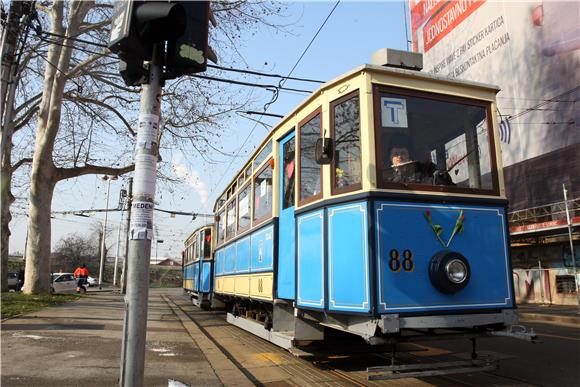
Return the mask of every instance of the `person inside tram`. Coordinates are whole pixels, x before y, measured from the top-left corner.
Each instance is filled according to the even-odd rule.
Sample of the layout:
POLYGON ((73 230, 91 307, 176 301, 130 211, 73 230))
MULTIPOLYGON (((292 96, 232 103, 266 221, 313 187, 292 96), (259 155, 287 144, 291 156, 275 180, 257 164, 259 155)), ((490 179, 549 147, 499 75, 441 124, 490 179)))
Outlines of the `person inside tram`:
POLYGON ((396 183, 414 183, 436 185, 454 185, 447 171, 438 171, 436 165, 430 161, 419 161, 415 160, 410 149, 412 149, 410 138, 403 134, 395 134, 389 142, 389 149, 387 153, 387 168, 385 171, 385 176, 386 181, 396 183))

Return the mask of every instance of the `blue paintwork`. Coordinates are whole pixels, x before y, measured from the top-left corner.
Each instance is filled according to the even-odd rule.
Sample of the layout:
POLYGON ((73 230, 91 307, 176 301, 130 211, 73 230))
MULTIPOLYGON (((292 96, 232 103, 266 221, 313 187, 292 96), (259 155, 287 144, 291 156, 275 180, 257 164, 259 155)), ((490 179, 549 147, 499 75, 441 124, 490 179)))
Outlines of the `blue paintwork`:
POLYGON ((327 212, 328 222, 328 303, 329 310, 340 311, 369 312, 371 307, 370 302, 370 284, 367 206, 365 202, 329 207, 327 212))
POLYGON ((200 291, 208 293, 211 289, 211 272, 212 262, 210 261, 203 261, 202 264, 201 281, 200 291))
MULTIPOLYGON (((293 300, 295 296, 295 218, 294 214, 295 206, 293 206, 283 209, 283 200, 279 199, 279 220, 278 259, 277 298, 289 299, 293 300)), ((289 141, 294 139, 296 133, 292 132, 279 142, 279 151, 280 153, 279 162, 280 167, 284 165, 284 145, 289 141)), ((279 197, 283 198, 284 173, 279 173, 279 197)))
MULTIPOLYGON (((193 266, 190 264, 184 267, 183 279, 186 280, 192 280, 193 278, 193 266)), ((192 289, 185 287, 186 290, 194 290, 192 289)))
POLYGON ((224 271, 224 250, 220 250, 216 252, 215 257, 215 275, 222 275, 224 271))
POLYGON ((269 271, 273 270, 273 226, 270 225, 251 235, 251 272, 257 272, 269 271))
POLYGON ((507 239, 505 225, 506 220, 504 207, 468 205, 441 205, 421 203, 376 202, 375 207, 377 266, 377 283, 378 309, 379 313, 392 312, 410 312, 461 309, 505 308, 513 306, 513 301, 507 239), (428 267, 434 254, 445 249, 437 240, 434 232, 424 217, 426 209, 430 210, 433 223, 438 224, 444 229, 440 239, 446 244, 456 223, 460 209, 465 213, 464 232, 456 235, 449 245, 449 250, 458 252, 465 256, 471 267, 471 278, 466 288, 454 294, 444 294, 434 288, 429 280, 428 267), (414 269, 411 273, 401 270, 394 272, 388 267, 390 249, 396 249, 401 252, 409 248, 413 253, 414 269))
POLYGON ((250 237, 248 236, 236 242, 236 248, 235 273, 245 273, 249 272, 250 268, 250 237))
POLYGON ((198 261, 199 262, 194 262, 192 266, 193 266, 193 271, 194 281, 193 290, 198 291, 199 289, 199 276, 200 262, 198 261))
POLYGON ((235 243, 228 245, 224 250, 224 259, 225 261, 224 274, 233 274, 235 271, 236 249, 235 243))
POLYGON ((319 210, 314 212, 300 215, 297 220, 297 303, 298 306, 323 309, 325 304, 324 289, 324 210, 319 210))

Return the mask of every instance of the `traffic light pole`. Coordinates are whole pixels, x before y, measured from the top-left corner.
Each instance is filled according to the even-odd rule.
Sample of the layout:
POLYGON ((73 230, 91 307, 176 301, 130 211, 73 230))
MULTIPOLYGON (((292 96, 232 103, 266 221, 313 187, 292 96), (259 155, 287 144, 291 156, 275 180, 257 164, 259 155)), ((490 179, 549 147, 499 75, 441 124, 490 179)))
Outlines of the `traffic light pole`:
POLYGON ((153 211, 155 195, 157 162, 158 156, 158 126, 160 110, 161 90, 161 68, 155 54, 159 51, 154 49, 153 59, 149 66, 149 73, 148 84, 144 84, 141 94, 141 105, 135 155, 135 171, 133 201, 131 209, 132 213, 129 234, 129 245, 127 275, 127 292, 125 298, 125 315, 120 382, 120 387, 140 387, 144 385, 144 370, 148 305, 149 271, 153 230, 153 211))

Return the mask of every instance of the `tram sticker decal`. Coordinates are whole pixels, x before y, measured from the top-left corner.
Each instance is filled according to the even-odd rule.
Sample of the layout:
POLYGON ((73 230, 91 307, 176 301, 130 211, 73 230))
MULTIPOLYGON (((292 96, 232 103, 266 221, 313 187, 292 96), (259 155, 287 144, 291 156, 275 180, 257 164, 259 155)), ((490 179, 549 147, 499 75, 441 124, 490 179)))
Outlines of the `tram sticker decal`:
POLYGON ((441 238, 441 234, 443 233, 443 227, 438 224, 434 224, 431 217, 431 213, 429 209, 427 209, 424 215, 426 220, 433 230, 438 240, 444 248, 448 248, 455 235, 458 233, 462 233, 464 229, 464 224, 465 216, 462 209, 461 211, 460 209, 453 231, 446 244, 441 238))
POLYGON ((383 127, 391 127, 406 128, 408 127, 407 112, 406 100, 398 98, 382 97, 381 100, 381 119, 383 127))
POLYGON ((389 253, 389 268, 394 272, 399 272, 401 268, 406 272, 410 272, 414 271, 414 263, 413 259, 414 257, 412 251, 409 249, 404 249, 402 256, 397 249, 392 249, 389 253))

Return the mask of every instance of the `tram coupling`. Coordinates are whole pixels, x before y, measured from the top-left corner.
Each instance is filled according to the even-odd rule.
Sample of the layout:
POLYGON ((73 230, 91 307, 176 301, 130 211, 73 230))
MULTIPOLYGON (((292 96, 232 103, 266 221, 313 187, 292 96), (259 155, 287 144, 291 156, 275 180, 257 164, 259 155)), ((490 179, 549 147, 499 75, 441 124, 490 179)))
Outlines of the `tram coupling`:
POLYGON ((533 328, 528 328, 522 325, 509 325, 505 330, 495 331, 491 332, 491 335, 495 336, 508 337, 521 340, 528 341, 534 343, 539 339, 533 328))

